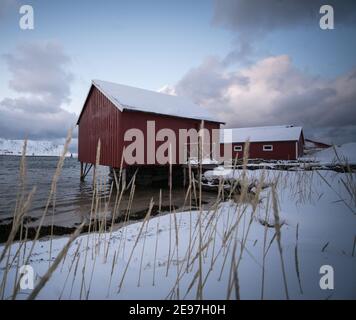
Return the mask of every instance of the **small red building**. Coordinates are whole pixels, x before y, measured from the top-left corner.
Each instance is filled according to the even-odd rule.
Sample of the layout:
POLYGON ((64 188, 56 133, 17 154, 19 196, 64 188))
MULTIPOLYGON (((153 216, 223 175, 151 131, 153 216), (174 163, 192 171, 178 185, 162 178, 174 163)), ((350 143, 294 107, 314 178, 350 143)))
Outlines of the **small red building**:
POLYGON ((245 143, 248 139, 250 143, 249 152, 249 159, 256 159, 281 160, 294 160, 303 155, 304 145, 304 139, 302 127, 299 127, 291 125, 286 125, 282 126, 276 126, 256 127, 244 128, 226 129, 222 130, 221 141, 221 149, 224 144, 232 144, 232 157, 242 158, 243 156, 245 143))
MULTIPOLYGON (((101 140, 100 164, 114 168, 120 168, 123 151, 129 142, 124 141, 125 132, 132 128, 141 130, 145 135, 145 157, 143 165, 148 164, 146 150, 153 146, 147 140, 146 133, 147 121, 154 121, 156 133, 163 128, 172 129, 177 137, 179 137, 179 129, 199 129, 203 119, 205 130, 220 129, 220 122, 216 121, 205 109, 184 98, 104 81, 93 80, 88 94, 77 122, 79 130, 78 137, 78 158, 81 164, 95 164, 98 141, 101 140)), ((156 151, 163 142, 155 141, 153 145, 156 151)), ((176 160, 178 164, 178 148, 179 142, 177 141, 176 160)), ((129 166, 124 160, 123 169, 129 166)), ((157 165, 156 160, 153 165, 157 165)), ((152 160, 149 164, 152 165, 152 160)))

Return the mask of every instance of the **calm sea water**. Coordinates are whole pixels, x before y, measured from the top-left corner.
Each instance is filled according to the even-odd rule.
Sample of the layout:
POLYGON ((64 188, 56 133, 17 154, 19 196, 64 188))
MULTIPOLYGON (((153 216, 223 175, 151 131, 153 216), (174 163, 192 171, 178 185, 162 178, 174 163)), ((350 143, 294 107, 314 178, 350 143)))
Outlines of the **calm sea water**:
MULTIPOLYGON (((80 221, 80 217, 81 213, 86 212, 91 203, 92 187, 92 180, 89 175, 85 182, 80 182, 80 165, 77 159, 71 158, 66 158, 58 183, 57 188, 55 219, 56 223, 62 225, 71 225, 75 222, 80 221)), ((26 157, 26 190, 31 190, 34 185, 37 189, 28 215, 35 218, 41 216, 50 191, 52 178, 55 172, 59 157, 26 157)), ((15 206, 17 193, 19 188, 19 171, 21 158, 16 156, 0 156, 0 221, 12 216, 15 206)))
MULTIPOLYGON (((53 220, 54 225, 70 227, 80 223, 84 217, 90 217, 92 202, 92 169, 85 182, 80 182, 80 164, 77 159, 71 158, 66 158, 57 186, 55 211, 51 207, 44 221, 44 225, 51 225, 53 220)), ((29 224, 31 225, 37 225, 39 220, 43 213, 50 192, 52 179, 56 169, 58 161, 58 157, 32 157, 26 157, 26 190, 29 192, 34 186, 38 186, 27 216, 37 219, 29 224)), ((21 157, 15 156, 0 156, 0 223, 8 223, 13 216, 19 185, 19 172, 21 157)), ((152 198, 158 206, 160 190, 152 187, 148 188, 143 188, 136 187, 134 195, 134 200, 131 207, 131 213, 146 212, 152 198)), ((101 167, 98 171, 98 179, 101 184, 101 198, 108 199, 110 187, 108 176, 109 170, 107 167, 101 167)), ((172 192, 173 205, 179 208, 184 204, 186 189, 179 187, 175 187, 172 192)), ((126 190, 120 204, 120 211, 125 212, 129 202, 129 198, 130 190, 126 190)), ((169 203, 169 188, 162 188, 162 206, 168 207, 169 203)), ((206 202, 215 201, 215 194, 203 192, 203 197, 206 202)), ((113 192, 110 203, 106 211, 110 212, 114 207, 115 192, 113 192)))

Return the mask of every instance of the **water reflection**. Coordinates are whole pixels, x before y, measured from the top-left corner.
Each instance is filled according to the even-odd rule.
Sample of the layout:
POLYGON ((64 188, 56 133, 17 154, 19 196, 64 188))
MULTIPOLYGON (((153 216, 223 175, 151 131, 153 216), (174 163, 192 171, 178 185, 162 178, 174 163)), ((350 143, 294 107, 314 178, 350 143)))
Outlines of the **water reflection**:
MULTIPOLYGON (((43 225, 52 225, 52 216, 55 225, 60 226, 72 227, 81 222, 83 218, 89 218, 92 204, 93 187, 92 183, 93 179, 93 170, 89 173, 84 182, 80 182, 80 164, 77 159, 66 158, 58 182, 56 196, 56 204, 54 212, 51 207, 43 225)), ((34 185, 38 187, 32 203, 28 216, 39 219, 42 215, 50 192, 52 178, 56 168, 58 160, 58 157, 26 157, 27 170, 26 179, 26 190, 30 191, 34 185)), ((12 156, 0 156, 0 223, 7 223, 13 215, 19 183, 19 177, 20 157, 12 156)), ((152 197, 157 206, 159 201, 159 188, 142 188, 136 187, 131 212, 144 212, 146 211, 152 197)), ((100 167, 97 171, 97 177, 100 185, 102 210, 110 192, 110 183, 108 175, 109 171, 107 167, 100 167)), ((177 208, 183 206, 186 190, 182 188, 174 188, 172 196, 173 200, 173 205, 177 208)), ((129 202, 129 190, 124 194, 119 208, 120 212, 125 212, 129 202)), ((168 207, 169 203, 169 193, 168 188, 162 190, 162 206, 168 207)), ((107 216, 110 217, 114 204, 116 194, 114 192, 111 197, 111 201, 107 211, 107 216)), ((208 193, 203 195, 205 202, 207 202, 215 200, 215 194, 208 193)), ((35 226, 37 221, 32 221, 29 225, 35 226)))

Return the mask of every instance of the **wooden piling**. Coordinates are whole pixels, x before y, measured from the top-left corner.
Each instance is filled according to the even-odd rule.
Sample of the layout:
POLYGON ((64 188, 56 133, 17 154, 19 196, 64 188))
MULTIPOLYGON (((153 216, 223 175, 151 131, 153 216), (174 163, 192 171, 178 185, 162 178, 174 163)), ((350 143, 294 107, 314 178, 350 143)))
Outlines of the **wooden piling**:
POLYGON ((83 166, 83 162, 80 162, 80 181, 84 181, 84 177, 83 166))

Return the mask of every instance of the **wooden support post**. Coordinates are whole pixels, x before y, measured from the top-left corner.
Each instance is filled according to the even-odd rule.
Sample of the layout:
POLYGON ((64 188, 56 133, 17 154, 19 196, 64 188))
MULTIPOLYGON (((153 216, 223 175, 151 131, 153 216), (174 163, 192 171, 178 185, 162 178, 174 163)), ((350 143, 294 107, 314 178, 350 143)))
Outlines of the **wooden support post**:
POLYGON ((88 163, 86 163, 80 162, 80 181, 82 181, 83 182, 93 166, 93 164, 88 165, 88 163))
POLYGON ((80 162, 80 181, 84 181, 84 177, 83 166, 83 162, 80 162))

